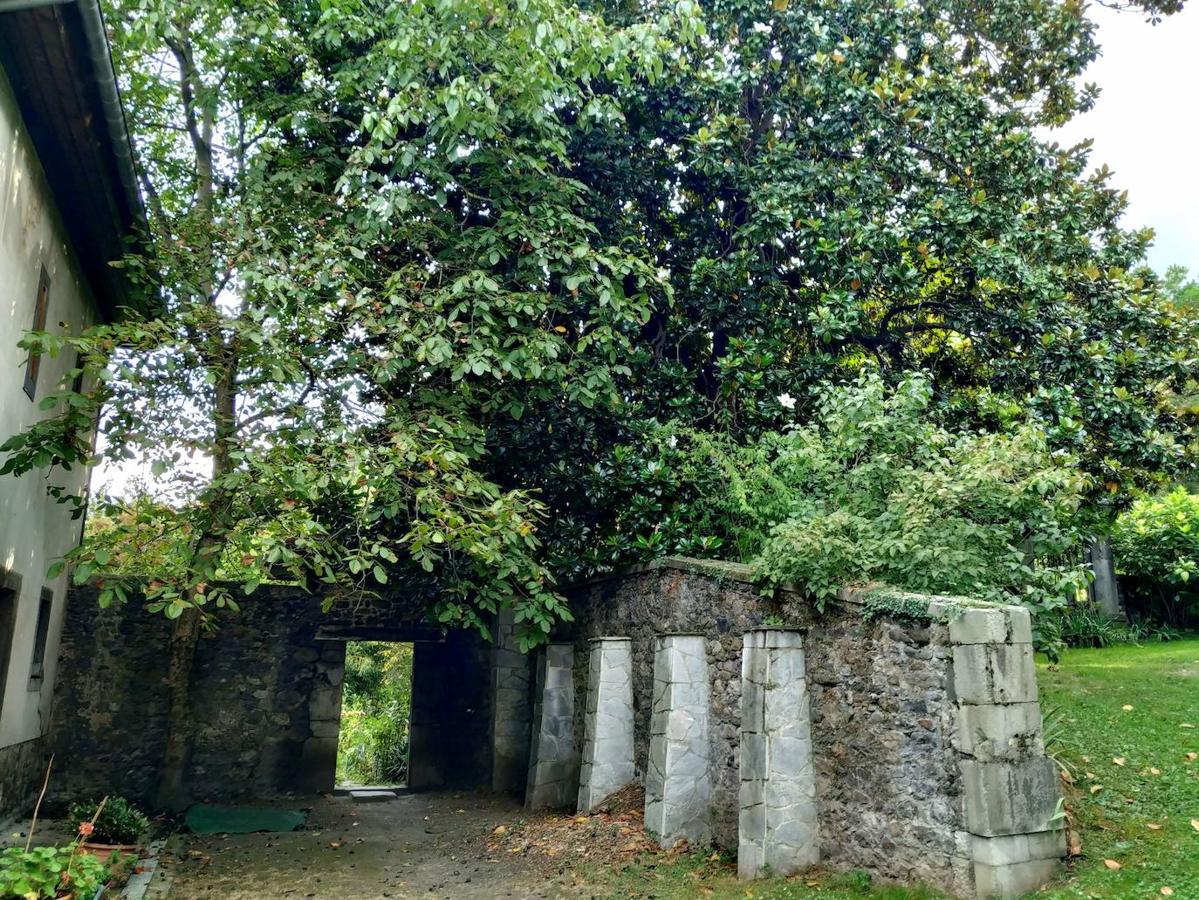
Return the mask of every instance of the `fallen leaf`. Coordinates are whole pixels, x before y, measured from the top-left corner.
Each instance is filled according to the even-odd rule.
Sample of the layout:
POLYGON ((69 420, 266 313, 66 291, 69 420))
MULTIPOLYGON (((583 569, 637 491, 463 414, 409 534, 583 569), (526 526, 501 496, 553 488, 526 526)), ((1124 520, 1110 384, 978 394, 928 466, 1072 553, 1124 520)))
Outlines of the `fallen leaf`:
POLYGON ((1180 723, 1179 727, 1190 729, 1194 729, 1196 726, 1193 724, 1183 722, 1185 723, 1180 723))
POLYGON ((1068 854, 1072 857, 1077 857, 1082 855, 1082 844, 1080 836, 1076 833, 1072 832, 1069 837, 1068 848, 1068 854))
POLYGON ((1162 886, 1160 889, 1160 894, 1164 896, 1171 896, 1174 894, 1174 890, 1170 887, 1166 886, 1162 886))
POLYGON ((1154 767, 1150 767, 1149 771, 1153 775, 1157 776, 1162 774, 1161 770, 1154 767))
POLYGON ((1189 761, 1194 761, 1199 758, 1199 753, 1193 752, 1188 752, 1185 757, 1189 761))
POLYGON ((1135 708, 1132 705, 1126 704, 1121 708, 1125 711, 1131 711, 1135 708))
POLYGON ((1075 780, 1073 776, 1065 769, 1061 769, 1060 774, 1061 780, 1069 784, 1074 784, 1075 780))
POLYGON ((1095 784, 1090 788, 1090 792, 1092 795, 1097 793, 1102 790, 1103 790, 1103 786, 1099 784, 1095 784))
POLYGON ((493 834, 497 836, 501 836, 507 833, 507 829, 505 825, 500 825, 493 830, 493 834))
POLYGON ((575 818, 575 822, 581 824, 587 823, 589 821, 588 817, 584 816, 579 816, 575 818))
POLYGON ((1149 830, 1158 831, 1164 827, 1160 824, 1154 823, 1147 823, 1146 826, 1149 830))
POLYGON ((1199 831, 1199 819, 1191 819, 1191 824, 1193 828, 1197 831, 1199 831))
POLYGON ((1123 767, 1127 760, 1123 757, 1114 757, 1112 760, 1113 764, 1123 767))
POLYGON ((1120 863, 1114 860, 1110 859, 1104 859, 1104 865, 1110 870, 1115 871, 1121 869, 1122 867, 1120 863))

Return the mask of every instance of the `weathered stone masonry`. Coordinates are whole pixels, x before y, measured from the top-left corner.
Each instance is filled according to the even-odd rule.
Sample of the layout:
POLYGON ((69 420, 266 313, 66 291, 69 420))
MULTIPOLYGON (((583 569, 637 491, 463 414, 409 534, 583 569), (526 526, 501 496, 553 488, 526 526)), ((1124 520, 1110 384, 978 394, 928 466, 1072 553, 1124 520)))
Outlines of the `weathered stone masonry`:
MULTIPOLYGON (((865 869, 891 881, 932 883, 959 895, 1014 896, 1047 880, 1061 863, 1064 836, 1049 825, 1059 794, 1051 763, 1044 758, 1036 696, 1026 612, 958 600, 881 592, 863 597, 846 593, 838 607, 817 619, 799 595, 783 590, 775 600, 762 599, 742 566, 670 559, 638 571, 581 586, 574 595, 576 660, 582 660, 588 639, 603 635, 630 636, 633 655, 635 755, 638 772, 652 783, 655 646, 660 635, 682 631, 702 634, 709 680, 710 821, 713 841, 725 847, 740 845, 741 787, 747 774, 741 748, 756 726, 742 721, 742 671, 745 635, 769 617, 806 630, 803 642, 819 861, 835 869, 865 869), (985 692, 960 696, 955 682, 978 675, 985 692), (967 629, 988 622, 987 641, 975 646, 967 629), (1018 753, 1016 760, 986 760, 987 747, 1018 753), (996 616, 1009 624, 994 627, 996 616)), ((798 839, 796 859, 810 859, 816 852, 798 839)))
MULTIPOLYGON (((333 787, 346 639, 415 640, 414 681, 420 683, 413 711, 411 773, 425 788, 490 784, 490 648, 477 636, 460 632, 443 637, 424 623, 424 607, 403 598, 377 603, 342 603, 323 614, 318 597, 294 589, 264 588, 243 601, 240 614, 225 616, 216 632, 200 641, 193 676, 194 745, 189 774, 196 798, 217 800, 259 797, 295 790, 327 791, 333 787)), ((152 798, 164 745, 168 703, 165 683, 170 622, 135 605, 101 610, 91 588, 72 592, 64 629, 49 741, 57 754, 51 788, 53 800, 118 793, 143 802, 152 798)))
MULTIPOLYGON (((511 622, 498 622, 494 646, 466 633, 442 636, 422 623, 423 605, 399 600, 320 611, 317 599, 293 590, 261 590, 200 645, 195 672, 195 746, 189 774, 199 799, 235 799, 332 787, 345 639, 416 640, 410 776, 416 788, 459 786, 523 792, 529 806, 594 809, 630 779, 646 782, 648 827, 667 845, 678 837, 739 849, 742 874, 800 869, 815 860, 832 869, 865 869, 888 881, 929 883, 963 896, 1016 896, 1053 876, 1065 849, 1055 818, 1059 793, 1053 764, 1044 757, 1028 616, 1024 610, 888 592, 849 595, 822 617, 792 591, 764 600, 741 566, 670 559, 641 570, 581 585, 572 594, 575 623, 533 656, 519 654, 511 622)), ((51 737, 59 756, 52 788, 59 799, 113 791, 144 800, 152 795, 166 727, 165 646, 170 623, 132 607, 99 611, 88 592, 76 592, 68 609, 51 737)))

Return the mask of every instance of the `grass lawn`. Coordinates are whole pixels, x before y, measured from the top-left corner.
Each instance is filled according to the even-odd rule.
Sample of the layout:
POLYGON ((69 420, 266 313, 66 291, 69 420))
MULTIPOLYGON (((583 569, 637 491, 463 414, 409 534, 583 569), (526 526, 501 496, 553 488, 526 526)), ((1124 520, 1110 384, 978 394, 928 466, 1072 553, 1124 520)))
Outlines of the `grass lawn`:
MULTIPOLYGON (((1056 671, 1041 663, 1038 674, 1051 752, 1066 765, 1075 781, 1068 801, 1078 826, 1082 856, 1073 861, 1069 875, 1037 898, 1142 898, 1172 896, 1181 900, 1199 900, 1199 755, 1199 720, 1199 638, 1182 641, 1069 652, 1056 671)), ((695 854, 673 859, 646 855, 618 872, 588 873, 588 882, 596 896, 674 898, 844 900, 910 900, 939 897, 938 893, 869 886, 866 877, 822 875, 739 883, 730 860, 695 854)))
POLYGON ((1164 886, 1178 898, 1199 898, 1199 826, 1199 784, 1199 640, 1192 640, 1069 652, 1057 672, 1039 667, 1042 706, 1050 714, 1050 750, 1069 767, 1077 782, 1071 801, 1081 834, 1083 858, 1076 862, 1072 878, 1042 897, 1159 897, 1164 886), (1105 859, 1119 864, 1119 869, 1108 868, 1105 859))

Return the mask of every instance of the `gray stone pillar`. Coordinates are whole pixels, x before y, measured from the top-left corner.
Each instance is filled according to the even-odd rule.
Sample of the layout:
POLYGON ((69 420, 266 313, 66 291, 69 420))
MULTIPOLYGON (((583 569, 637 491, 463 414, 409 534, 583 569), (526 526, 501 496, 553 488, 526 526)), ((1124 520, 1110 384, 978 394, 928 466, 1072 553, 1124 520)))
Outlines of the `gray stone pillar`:
POLYGON ((549 644, 538 657, 529 766, 526 791, 526 807, 531 810, 569 807, 575 799, 577 767, 573 733, 574 715, 573 644, 549 644))
POLYGON ((605 799, 635 780, 631 639, 624 637, 603 637, 591 641, 588 676, 588 690, 584 721, 584 743, 578 800, 578 811, 589 813, 605 799))
POLYGON ((969 846, 976 897, 1019 897, 1058 875, 1066 852, 1065 835, 1056 816, 1061 792, 1056 766, 1044 753, 1029 611, 1016 607, 971 608, 949 619, 949 634, 952 647, 954 686, 958 702, 957 746, 960 752, 965 828, 961 842, 969 846))
POLYGON ((810 723, 810 703, 806 680, 805 659, 801 632, 759 629, 744 635, 742 656, 738 876, 753 879, 768 870, 773 874, 788 875, 816 864, 820 855, 810 723))
POLYGON ((1104 615, 1114 618, 1125 618, 1115 572, 1110 539, 1106 537, 1099 537, 1090 545, 1089 554, 1094 578, 1089 590, 1092 601, 1104 615))
POLYGON ((491 790, 501 793, 524 792, 529 763, 531 716, 530 692, 532 676, 531 657, 520 651, 511 611, 505 611, 498 616, 492 652, 491 681, 492 697, 491 744, 491 790))
POLYGON ((332 791, 335 785, 346 646, 345 641, 333 640, 317 641, 319 655, 314 664, 314 678, 308 706, 310 736, 304 743, 301 750, 300 768, 297 781, 302 790, 320 793, 332 791))
POLYGON ((669 848, 683 838, 695 846, 711 842, 711 795, 709 721, 709 682, 704 639, 702 635, 675 635, 658 636, 655 640, 653 697, 650 742, 646 777, 645 828, 656 837, 662 847, 669 848))

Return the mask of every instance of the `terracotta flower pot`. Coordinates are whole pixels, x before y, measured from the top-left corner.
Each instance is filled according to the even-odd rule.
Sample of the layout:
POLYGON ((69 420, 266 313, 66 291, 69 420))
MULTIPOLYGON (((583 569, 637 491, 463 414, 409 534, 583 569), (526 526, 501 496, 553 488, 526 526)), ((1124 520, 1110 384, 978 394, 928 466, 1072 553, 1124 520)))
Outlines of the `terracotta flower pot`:
POLYGON ((79 851, 96 857, 100 862, 106 862, 114 853, 129 854, 140 857, 143 848, 135 845, 117 845, 87 842, 82 842, 79 846, 79 851))

